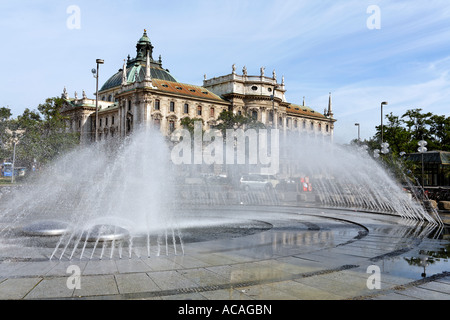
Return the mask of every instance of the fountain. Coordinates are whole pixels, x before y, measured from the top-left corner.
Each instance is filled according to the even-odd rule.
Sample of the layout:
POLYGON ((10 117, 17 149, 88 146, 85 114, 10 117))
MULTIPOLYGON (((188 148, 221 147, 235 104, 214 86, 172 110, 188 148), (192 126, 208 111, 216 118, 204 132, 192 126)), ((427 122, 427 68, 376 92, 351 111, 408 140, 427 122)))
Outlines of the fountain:
POLYGON ((34 181, 18 189, 2 203, 0 217, 0 238, 11 238, 15 234, 32 237, 53 237, 55 248, 49 259, 66 257, 73 258, 78 252, 81 258, 85 250, 91 246, 92 257, 97 246, 104 250, 106 245, 113 247, 126 245, 131 253, 136 239, 145 238, 150 249, 152 235, 156 235, 155 241, 161 245, 162 241, 167 243, 172 242, 175 251, 177 242, 180 247, 180 240, 173 217, 171 203, 172 191, 169 187, 173 180, 167 164, 168 158, 168 150, 163 138, 146 130, 142 130, 129 137, 120 146, 117 142, 107 141, 85 148, 81 147, 63 156, 39 174, 34 181))
MULTIPOLYGON (((286 193, 278 188, 244 191, 230 177, 238 177, 243 167, 227 165, 228 179, 225 183, 202 178, 201 183, 186 185, 182 175, 189 171, 186 167, 174 165, 170 160, 170 152, 167 142, 158 134, 149 129, 137 130, 122 142, 108 140, 86 147, 80 147, 57 160, 26 185, 6 196, 0 207, 0 242, 21 246, 23 241, 52 249, 51 253, 43 254, 49 259, 94 259, 151 256, 184 254, 183 233, 201 233, 204 228, 214 226, 216 232, 234 229, 241 235, 270 229, 270 226, 254 219, 236 221, 235 217, 218 217, 207 213, 214 211, 217 206, 255 205, 260 206, 281 206, 286 203, 286 193), (197 210, 197 214, 185 214, 197 210)), ((280 148, 286 171, 297 179, 306 176, 310 179, 315 202, 307 205, 331 209, 345 208, 357 211, 365 211, 398 216, 403 219, 421 222, 433 226, 442 224, 439 218, 431 215, 416 201, 410 198, 406 193, 376 160, 360 150, 347 149, 320 139, 307 139, 291 135, 283 138, 280 148)), ((200 165, 193 171, 197 174, 208 170, 211 175, 211 165, 200 165)))

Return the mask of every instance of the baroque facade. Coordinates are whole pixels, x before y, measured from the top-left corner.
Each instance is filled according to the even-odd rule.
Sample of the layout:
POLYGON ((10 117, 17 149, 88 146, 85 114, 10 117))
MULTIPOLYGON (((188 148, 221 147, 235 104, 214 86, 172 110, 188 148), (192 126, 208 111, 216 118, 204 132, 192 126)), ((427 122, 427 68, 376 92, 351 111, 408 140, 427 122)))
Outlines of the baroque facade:
POLYGON ((285 97, 286 88, 283 76, 280 83, 274 70, 270 76, 265 75, 265 69, 261 67, 259 75, 248 75, 245 66, 242 70, 242 74, 238 74, 234 64, 230 74, 209 79, 205 75, 202 86, 180 83, 162 65, 161 55, 158 60, 153 60, 153 47, 144 29, 144 33, 138 41, 136 47, 136 57, 125 59, 122 68, 105 82, 98 93, 98 113, 96 107, 96 99, 87 98, 85 92, 79 98, 76 92, 73 98, 69 97, 65 87, 62 96, 66 101, 61 112, 67 118, 68 130, 80 133, 80 143, 88 143, 94 140, 96 129, 99 139, 118 137, 124 137, 132 132, 137 125, 157 127, 163 135, 168 136, 175 130, 182 127, 181 120, 186 117, 201 120, 206 131, 215 125, 222 110, 231 110, 236 113, 246 114, 268 126, 278 128, 280 132, 295 131, 312 136, 333 139, 334 121, 330 94, 328 105, 322 114, 305 105, 304 99, 301 105, 288 102, 285 97), (96 112, 98 117, 98 123, 96 126, 96 112))

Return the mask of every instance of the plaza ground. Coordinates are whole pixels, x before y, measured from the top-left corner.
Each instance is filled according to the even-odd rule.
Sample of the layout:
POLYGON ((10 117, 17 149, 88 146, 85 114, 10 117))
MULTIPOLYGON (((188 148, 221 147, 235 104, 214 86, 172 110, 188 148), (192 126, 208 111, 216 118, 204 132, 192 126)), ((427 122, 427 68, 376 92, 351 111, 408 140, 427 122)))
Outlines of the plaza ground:
POLYGON ((360 299, 405 300, 450 300, 450 269, 447 257, 439 258, 434 253, 446 252, 450 242, 445 230, 438 230, 423 225, 419 226, 393 216, 350 211, 282 206, 225 206, 223 207, 186 209, 187 217, 197 217, 202 210, 212 215, 212 221, 228 219, 237 223, 241 221, 243 230, 254 221, 257 226, 261 223, 271 226, 250 232, 237 229, 234 235, 229 230, 222 234, 218 224, 205 230, 201 238, 186 233, 184 243, 176 243, 157 253, 154 245, 148 253, 145 248, 137 246, 130 250, 130 254, 119 258, 116 251, 95 252, 80 259, 77 251, 70 260, 67 254, 49 260, 53 247, 19 247, 11 243, 0 253, 0 299, 77 299, 226 300, 350 300, 360 299), (368 281, 372 274, 368 271, 372 265, 380 269, 380 288, 369 288, 368 281), (74 265, 80 269, 79 288, 70 285, 71 275, 67 268, 74 265), (429 256, 423 265, 411 262, 424 257, 426 252, 429 256))

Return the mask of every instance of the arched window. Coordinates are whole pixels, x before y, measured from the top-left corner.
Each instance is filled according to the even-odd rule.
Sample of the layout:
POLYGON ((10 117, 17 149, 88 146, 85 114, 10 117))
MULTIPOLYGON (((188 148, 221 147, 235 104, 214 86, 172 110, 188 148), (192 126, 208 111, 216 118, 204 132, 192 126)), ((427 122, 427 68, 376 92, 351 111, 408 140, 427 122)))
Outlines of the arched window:
POLYGON ((258 111, 256 110, 252 110, 252 118, 253 120, 257 120, 258 118, 258 111))

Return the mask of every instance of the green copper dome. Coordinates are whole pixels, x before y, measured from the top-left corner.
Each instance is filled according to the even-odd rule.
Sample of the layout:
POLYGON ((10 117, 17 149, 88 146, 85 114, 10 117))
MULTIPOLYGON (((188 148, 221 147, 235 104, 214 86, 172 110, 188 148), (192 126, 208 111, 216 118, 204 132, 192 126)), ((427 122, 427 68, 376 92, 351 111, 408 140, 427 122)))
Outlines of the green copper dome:
MULTIPOLYGON (((145 66, 138 65, 134 65, 134 66, 127 68, 127 82, 130 83, 137 81, 144 80, 145 74, 145 66), (138 79, 135 79, 137 75, 138 79)), ((174 82, 178 82, 168 71, 158 67, 151 66, 151 76, 152 78, 164 80, 174 82)), ((107 80, 103 85, 99 91, 103 91, 111 89, 115 87, 121 86, 122 82, 122 70, 120 70, 107 80)))
MULTIPOLYGON (((128 83, 144 80, 145 75, 146 57, 148 53, 150 59, 151 73, 152 78, 174 82, 177 82, 175 78, 171 75, 167 69, 162 68, 161 56, 158 61, 153 60, 152 54, 153 52, 153 48, 145 30, 144 33, 137 43, 136 48, 136 58, 130 60, 129 57, 126 64, 127 80, 128 83)), ((100 92, 121 86, 122 82, 122 69, 121 69, 107 80, 100 89, 100 92)))

